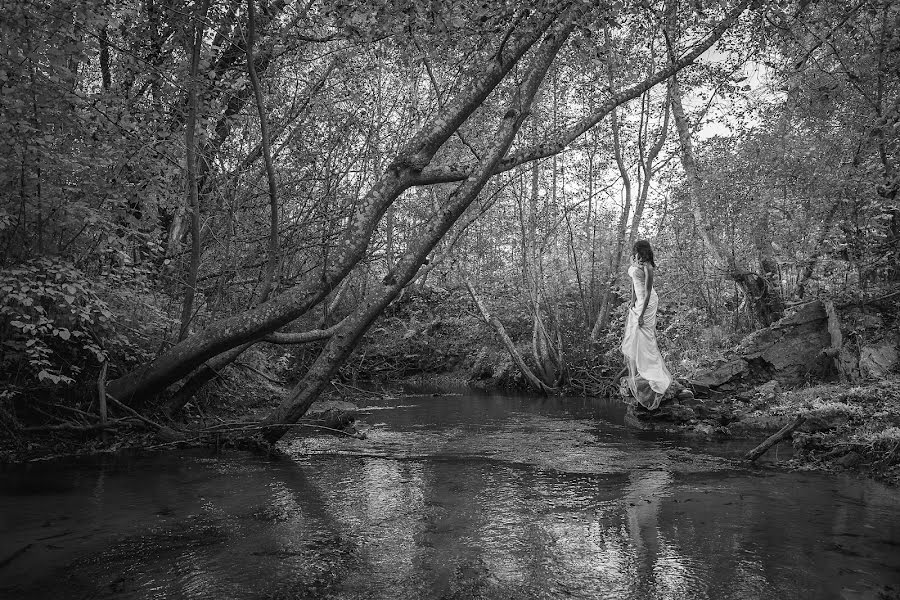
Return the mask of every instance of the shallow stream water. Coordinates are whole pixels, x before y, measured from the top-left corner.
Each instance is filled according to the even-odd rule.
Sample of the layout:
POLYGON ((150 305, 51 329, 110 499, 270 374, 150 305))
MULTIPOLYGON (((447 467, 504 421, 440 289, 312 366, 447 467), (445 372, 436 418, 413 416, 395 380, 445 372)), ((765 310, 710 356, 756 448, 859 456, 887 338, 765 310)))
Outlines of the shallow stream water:
POLYGON ((900 598, 900 491, 858 479, 747 468, 736 459, 748 444, 686 444, 683 440, 637 433, 623 426, 623 407, 603 400, 464 395, 418 395, 373 401, 363 417, 371 426, 367 440, 322 436, 296 437, 283 444, 290 458, 271 460, 245 453, 179 453, 75 465, 37 465, 0 472, 0 598, 179 598, 202 599, 285 598, 397 599, 409 598, 812 599, 900 598))

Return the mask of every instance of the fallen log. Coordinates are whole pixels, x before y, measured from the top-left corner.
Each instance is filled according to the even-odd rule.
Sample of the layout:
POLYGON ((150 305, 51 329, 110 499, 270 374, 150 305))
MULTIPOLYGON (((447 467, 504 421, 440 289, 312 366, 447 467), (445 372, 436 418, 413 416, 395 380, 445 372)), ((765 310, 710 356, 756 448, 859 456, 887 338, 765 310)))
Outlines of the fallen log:
POLYGON ((350 402, 338 400, 334 401, 322 401, 313 404, 298 424, 324 431, 340 433, 354 437, 365 437, 364 435, 360 436, 357 420, 358 412, 358 407, 350 402))
POLYGON ((537 390, 547 395, 552 394, 556 389, 549 386, 542 381, 529 367, 524 361, 499 319, 490 313, 488 311, 485 305, 477 295, 471 283, 467 280, 464 281, 471 297, 475 303, 485 322, 493 328, 499 337, 522 374, 531 385, 537 390))
POLYGON ((751 461, 755 461, 772 447, 789 436, 801 425, 805 422, 806 418, 803 414, 798 414, 792 422, 788 424, 754 448, 745 454, 745 459, 751 461))
POLYGON ((112 430, 116 429, 116 421, 111 421, 113 422, 83 425, 72 423, 65 423, 53 425, 33 426, 18 428, 17 432, 26 433, 64 432, 79 433, 84 433, 102 430, 112 430))

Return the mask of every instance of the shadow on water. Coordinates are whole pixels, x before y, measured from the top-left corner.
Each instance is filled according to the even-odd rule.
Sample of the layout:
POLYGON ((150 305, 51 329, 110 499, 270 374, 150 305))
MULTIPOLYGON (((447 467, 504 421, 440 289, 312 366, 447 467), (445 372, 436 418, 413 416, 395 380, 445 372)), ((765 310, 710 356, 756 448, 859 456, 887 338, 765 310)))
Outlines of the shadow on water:
POLYGON ((315 436, 288 440, 284 447, 291 459, 271 461, 238 452, 216 456, 195 452, 68 467, 46 465, 0 473, 0 597, 19 598, 636 598, 876 598, 900 593, 900 494, 877 484, 852 479, 745 469, 732 459, 740 450, 715 444, 687 449, 682 441, 632 432, 624 426, 623 406, 603 400, 457 395, 398 397, 363 407, 372 427, 367 441, 315 436))

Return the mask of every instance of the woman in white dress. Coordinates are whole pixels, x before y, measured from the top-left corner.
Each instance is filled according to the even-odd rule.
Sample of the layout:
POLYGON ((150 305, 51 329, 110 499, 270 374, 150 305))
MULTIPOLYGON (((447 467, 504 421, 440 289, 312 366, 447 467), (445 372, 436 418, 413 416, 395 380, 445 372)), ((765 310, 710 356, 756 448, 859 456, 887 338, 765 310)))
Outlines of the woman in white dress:
POLYGON ((655 410, 672 381, 672 377, 665 364, 657 344, 656 335, 656 317, 659 299, 653 284, 655 264, 652 249, 648 241, 639 239, 633 246, 632 263, 628 270, 632 283, 632 303, 629 309, 621 349, 624 355, 628 372, 626 379, 633 398, 641 405, 649 410, 655 410))

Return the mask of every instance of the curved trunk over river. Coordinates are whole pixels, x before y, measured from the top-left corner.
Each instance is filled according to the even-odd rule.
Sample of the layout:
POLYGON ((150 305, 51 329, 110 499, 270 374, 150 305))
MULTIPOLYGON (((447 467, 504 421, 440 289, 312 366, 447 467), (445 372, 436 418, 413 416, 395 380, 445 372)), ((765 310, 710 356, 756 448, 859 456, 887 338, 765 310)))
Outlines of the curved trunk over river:
POLYGON ((575 11, 571 10, 555 29, 548 34, 534 58, 534 64, 517 91, 494 136, 494 145, 484 153, 478 168, 450 194, 445 208, 436 214, 418 239, 399 259, 381 283, 369 296, 362 306, 351 315, 331 338, 305 377, 271 415, 263 421, 265 438, 270 442, 276 442, 303 416, 350 354, 372 323, 409 282, 413 280, 428 255, 479 194, 512 143, 515 136, 528 114, 533 98, 553 60, 575 25, 575 11))
POLYGON ((432 159, 439 148, 483 102, 524 54, 543 34, 554 19, 546 18, 541 22, 528 21, 523 28, 525 33, 506 44, 500 54, 484 64, 478 65, 480 74, 464 93, 424 126, 387 167, 386 171, 361 200, 331 258, 319 277, 307 281, 256 307, 220 321, 178 343, 148 365, 110 382, 109 393, 124 402, 137 403, 171 385, 211 358, 236 346, 259 339, 302 315, 328 295, 363 257, 374 230, 385 211, 414 182, 414 178, 432 159))

